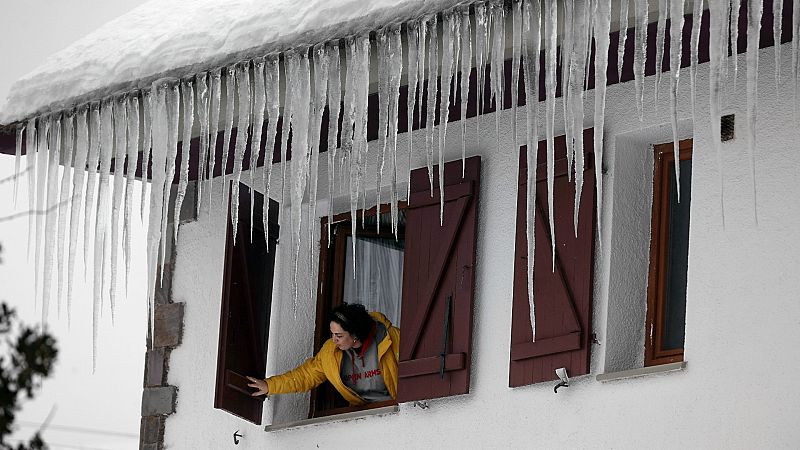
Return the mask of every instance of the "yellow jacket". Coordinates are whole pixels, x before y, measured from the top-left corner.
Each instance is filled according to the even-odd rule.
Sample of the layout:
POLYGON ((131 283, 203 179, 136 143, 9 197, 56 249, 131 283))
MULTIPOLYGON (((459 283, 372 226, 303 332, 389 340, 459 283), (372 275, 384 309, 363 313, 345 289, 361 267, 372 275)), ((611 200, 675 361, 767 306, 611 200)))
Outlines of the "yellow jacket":
MULTIPOLYGON (((320 351, 297 368, 283 374, 267 378, 269 394, 279 394, 309 391, 328 380, 334 387, 351 406, 362 405, 368 403, 345 385, 341 378, 340 370, 343 353, 334 343, 332 338, 327 340, 320 351)), ((378 352, 382 375, 389 394, 392 398, 396 398, 397 390, 400 330, 392 325, 390 321, 382 314, 377 312, 370 312, 371 317, 386 327, 387 335, 378 345, 378 352)))

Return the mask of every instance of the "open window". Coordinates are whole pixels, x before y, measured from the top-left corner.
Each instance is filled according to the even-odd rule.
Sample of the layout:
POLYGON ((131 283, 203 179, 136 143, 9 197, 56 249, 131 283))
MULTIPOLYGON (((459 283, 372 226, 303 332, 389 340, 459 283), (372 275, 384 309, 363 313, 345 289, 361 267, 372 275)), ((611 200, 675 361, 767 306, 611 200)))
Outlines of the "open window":
POLYGON ((248 382, 244 375, 264 377, 265 373, 276 245, 279 236, 278 213, 278 204, 270 199, 269 218, 269 236, 265 240, 263 214, 264 195, 258 192, 252 192, 253 206, 252 224, 250 215, 251 191, 248 186, 240 183, 239 196, 240 211, 235 244, 233 238, 234 229, 228 221, 220 323, 216 386, 214 407, 231 413, 255 424, 261 424, 263 397, 255 398, 250 395, 252 389, 247 386, 248 382))
POLYGON ((680 178, 677 184, 675 178, 675 160, 672 142, 654 146, 653 206, 652 213, 645 344, 645 366, 650 366, 683 361, 685 322, 691 192, 692 140, 684 140, 679 143, 679 160, 680 178))
MULTIPOLYGON (((438 177, 434 177, 433 190, 429 184, 427 168, 412 170, 409 202, 401 206, 398 238, 391 233, 388 205, 382 208, 380 233, 377 229, 377 217, 375 208, 357 214, 355 277, 353 277, 351 218, 349 214, 338 215, 333 220, 330 246, 327 239, 327 224, 323 218, 322 229, 315 351, 319 350, 329 336, 328 312, 343 301, 364 303, 368 310, 379 310, 401 329, 397 401, 403 402, 468 393, 471 356, 471 342, 478 199, 480 188, 480 157, 466 159, 463 178, 461 159, 444 165, 445 182, 443 223, 440 223, 440 199, 438 177)), ((311 418, 347 411, 346 405, 327 382, 312 392, 311 418)))
POLYGON ((595 207, 595 183, 592 148, 593 130, 588 128, 584 131, 585 155, 584 183, 581 198, 577 236, 573 227, 574 184, 568 178, 569 165, 566 156, 566 140, 564 136, 556 137, 555 144, 554 218, 557 245, 554 265, 552 259, 547 197, 546 141, 538 142, 538 154, 535 232, 534 300, 535 304, 536 336, 532 336, 527 288, 526 184, 527 176, 526 147, 521 147, 517 203, 509 387, 515 387, 557 379, 555 369, 565 367, 570 376, 588 374, 592 337, 591 325, 595 207))

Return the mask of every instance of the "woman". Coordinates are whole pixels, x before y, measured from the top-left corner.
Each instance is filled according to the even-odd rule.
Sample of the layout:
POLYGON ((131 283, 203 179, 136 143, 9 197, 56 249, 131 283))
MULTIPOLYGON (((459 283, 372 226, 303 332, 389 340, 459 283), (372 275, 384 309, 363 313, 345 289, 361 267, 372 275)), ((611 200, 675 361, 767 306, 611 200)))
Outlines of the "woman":
POLYGON ((346 303, 333 310, 329 317, 331 337, 317 354, 298 367, 281 375, 270 377, 265 380, 247 377, 251 382, 249 386, 256 389, 252 396, 302 392, 313 389, 327 380, 352 406, 395 399, 397 391, 399 344, 400 330, 392 325, 384 315, 376 312, 368 313, 363 305, 346 303))

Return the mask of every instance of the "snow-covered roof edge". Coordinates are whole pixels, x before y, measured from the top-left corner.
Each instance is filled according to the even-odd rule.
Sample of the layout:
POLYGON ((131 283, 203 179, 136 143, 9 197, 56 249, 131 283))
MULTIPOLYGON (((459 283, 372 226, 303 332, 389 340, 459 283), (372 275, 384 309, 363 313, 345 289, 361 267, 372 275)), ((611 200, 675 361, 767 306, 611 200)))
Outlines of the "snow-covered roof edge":
POLYGON ((5 107, 0 112, 0 124, 10 124, 34 116, 67 109, 109 96, 140 89, 149 89, 153 81, 166 77, 182 78, 264 55, 346 38, 474 2, 474 0, 380 0, 363 3, 357 0, 312 0, 298 7, 288 0, 271 0, 273 14, 265 14, 262 10, 270 6, 239 0, 228 0, 232 8, 214 16, 209 9, 220 12, 219 2, 190 0, 154 0, 108 23, 89 35, 48 58, 45 63, 13 84, 5 107), (177 24, 166 23, 181 6, 181 2, 196 9, 185 11, 194 14, 177 24), (158 13, 164 16, 143 26, 158 13), (219 15, 223 15, 225 24, 220 24, 219 15), (155 31, 156 26, 167 30, 155 31))

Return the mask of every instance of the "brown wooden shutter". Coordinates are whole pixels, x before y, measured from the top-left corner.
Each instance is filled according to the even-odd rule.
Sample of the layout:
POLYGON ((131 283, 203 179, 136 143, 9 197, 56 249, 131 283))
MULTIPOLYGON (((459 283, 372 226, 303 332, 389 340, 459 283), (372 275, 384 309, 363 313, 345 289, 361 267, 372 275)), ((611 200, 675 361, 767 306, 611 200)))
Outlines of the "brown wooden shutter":
POLYGON ((536 341, 532 339, 527 291, 526 180, 527 176, 526 147, 521 147, 517 207, 509 386, 516 387, 543 381, 556 380, 555 368, 565 367, 570 377, 589 373, 590 348, 592 340, 591 324, 593 265, 595 182, 592 147, 593 130, 587 128, 584 132, 585 160, 584 182, 580 204, 578 236, 574 234, 573 213, 575 183, 568 180, 568 166, 566 156, 566 141, 564 136, 555 138, 554 213, 556 241, 556 264, 553 272, 547 197, 546 141, 539 141, 538 149, 536 219, 535 240, 534 296, 536 323, 536 341))
POLYGON ((254 193, 254 210, 252 243, 250 239, 250 188, 240 183, 239 200, 239 219, 235 246, 233 245, 232 226, 228 220, 223 290, 221 306, 216 388, 214 407, 231 413, 255 424, 261 424, 263 397, 256 398, 249 396, 252 391, 245 376, 264 378, 265 374, 268 336, 275 255, 275 249, 279 233, 277 203, 270 199, 270 216, 269 239, 265 240, 261 211, 264 199, 261 193, 254 193))
POLYGON ((444 223, 440 227, 440 202, 438 180, 438 166, 434 167, 434 192, 431 198, 427 167, 411 172, 411 193, 407 210, 401 320, 401 339, 399 365, 398 402, 441 397, 469 393, 472 321, 475 272, 476 240, 480 183, 480 156, 466 159, 466 169, 463 179, 461 159, 444 165, 445 194, 444 223))

